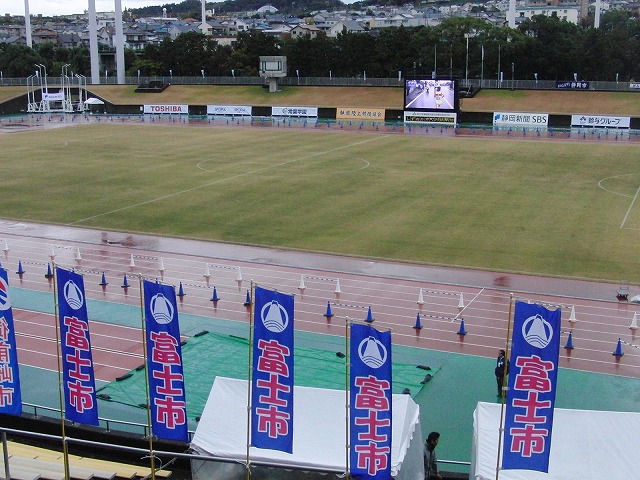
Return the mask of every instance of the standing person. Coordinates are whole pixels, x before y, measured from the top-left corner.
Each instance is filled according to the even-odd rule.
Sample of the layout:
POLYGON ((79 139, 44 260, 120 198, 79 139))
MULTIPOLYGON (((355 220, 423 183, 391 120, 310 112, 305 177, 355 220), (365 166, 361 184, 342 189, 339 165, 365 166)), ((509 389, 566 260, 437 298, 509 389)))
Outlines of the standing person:
POLYGON ((503 394, 503 384, 505 372, 505 366, 508 374, 508 366, 506 362, 505 355, 505 350, 501 349, 499 352, 494 373, 496 377, 498 391, 497 392, 497 396, 502 398, 503 394))
POLYGON ((438 432, 430 432, 424 445, 424 460, 425 480, 438 480, 442 478, 438 471, 436 454, 435 453, 435 449, 438 444, 440 435, 438 432))

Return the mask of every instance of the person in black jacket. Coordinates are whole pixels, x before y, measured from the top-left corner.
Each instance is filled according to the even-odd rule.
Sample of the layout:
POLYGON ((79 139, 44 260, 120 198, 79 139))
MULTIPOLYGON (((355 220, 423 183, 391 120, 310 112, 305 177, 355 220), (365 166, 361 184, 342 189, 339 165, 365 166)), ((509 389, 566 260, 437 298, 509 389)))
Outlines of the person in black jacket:
POLYGON ((440 433, 436 432, 430 432, 424 446, 423 454, 424 460, 425 480, 439 480, 442 478, 438 471, 436 454, 435 453, 435 449, 439 441, 440 433))
POLYGON ((505 358, 505 350, 501 349, 497 358, 495 370, 494 372, 496 377, 497 385, 497 396, 502 398, 503 394, 503 383, 505 375, 505 367, 508 374, 508 363, 505 358))

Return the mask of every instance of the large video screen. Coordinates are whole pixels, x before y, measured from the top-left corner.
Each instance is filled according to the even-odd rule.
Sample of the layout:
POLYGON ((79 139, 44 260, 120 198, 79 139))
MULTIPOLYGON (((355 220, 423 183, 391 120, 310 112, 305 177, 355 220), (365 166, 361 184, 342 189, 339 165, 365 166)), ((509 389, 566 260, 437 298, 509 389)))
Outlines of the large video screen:
POLYGON ((431 111, 454 112, 458 112, 458 98, 456 80, 452 79, 412 78, 414 79, 405 79, 404 109, 415 111, 431 111))

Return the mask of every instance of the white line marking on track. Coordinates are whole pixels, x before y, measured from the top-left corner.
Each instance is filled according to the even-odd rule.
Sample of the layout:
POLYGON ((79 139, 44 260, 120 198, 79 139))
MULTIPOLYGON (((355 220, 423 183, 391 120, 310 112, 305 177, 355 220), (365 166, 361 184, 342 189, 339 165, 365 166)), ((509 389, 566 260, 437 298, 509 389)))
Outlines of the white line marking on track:
POLYGON ((478 296, 482 294, 485 289, 484 286, 463 308, 452 320, 452 322, 458 319, 460 316, 466 309, 472 303, 478 298, 478 296))
POLYGON ((295 159, 263 167, 222 179, 218 179, 201 185, 148 200, 91 216, 66 224, 68 226, 77 225, 90 220, 129 209, 138 207, 156 202, 194 191, 224 182, 244 177, 274 168, 280 167, 318 156, 327 154, 359 145, 383 138, 387 138, 391 135, 381 135, 372 137, 364 140, 325 151, 315 153, 295 159))

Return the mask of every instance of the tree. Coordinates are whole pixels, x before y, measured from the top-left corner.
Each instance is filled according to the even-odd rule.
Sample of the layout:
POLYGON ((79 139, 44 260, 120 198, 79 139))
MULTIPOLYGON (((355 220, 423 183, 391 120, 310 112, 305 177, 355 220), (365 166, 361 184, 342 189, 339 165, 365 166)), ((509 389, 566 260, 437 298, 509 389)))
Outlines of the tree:
POLYGON ((259 60, 259 56, 265 56, 280 55, 281 44, 276 38, 265 34, 259 31, 252 31, 239 33, 231 58, 231 63, 238 75, 254 76, 258 74, 259 60))
POLYGON ((524 53, 537 60, 533 65, 536 72, 540 72, 543 78, 558 80, 573 79, 573 73, 579 71, 581 51, 584 30, 578 26, 554 16, 550 17, 542 15, 537 15, 524 21, 518 28, 519 32, 534 39, 534 42, 527 42, 528 51, 521 51, 518 57, 519 62, 524 60, 524 53))
POLYGON ((373 59, 375 48, 375 41, 372 41, 372 36, 367 33, 351 33, 347 32, 338 34, 336 41, 336 49, 338 58, 336 70, 338 75, 352 77, 362 76, 366 70, 373 71, 373 59))
POLYGON ((33 75, 36 69, 35 64, 43 64, 44 60, 35 50, 23 45, 4 44, 0 43, 0 69, 6 77, 27 77, 33 75))
POLYGON ((374 67, 371 68, 371 75, 383 77, 395 77, 398 71, 408 72, 416 58, 421 65, 422 59, 419 53, 412 49, 411 39, 413 35, 412 30, 402 27, 384 29, 376 39, 375 49, 373 53, 373 57, 374 67))
POLYGON ((335 40, 328 38, 326 35, 322 34, 312 39, 308 37, 292 38, 283 43, 282 54, 286 56, 289 71, 293 72, 296 70, 303 72, 304 76, 327 76, 337 63, 335 53, 335 40))

